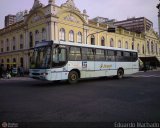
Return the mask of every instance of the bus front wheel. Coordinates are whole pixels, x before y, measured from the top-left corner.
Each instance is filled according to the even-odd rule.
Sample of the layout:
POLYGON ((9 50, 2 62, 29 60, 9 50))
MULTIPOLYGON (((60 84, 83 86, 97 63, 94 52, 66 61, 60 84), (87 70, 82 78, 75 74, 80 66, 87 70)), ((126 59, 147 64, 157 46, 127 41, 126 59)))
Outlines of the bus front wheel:
POLYGON ((124 74, 124 71, 122 69, 118 69, 117 73, 117 77, 118 79, 122 79, 124 74))
POLYGON ((71 71, 68 76, 68 81, 70 84, 74 84, 78 82, 79 77, 77 72, 75 71, 71 71))

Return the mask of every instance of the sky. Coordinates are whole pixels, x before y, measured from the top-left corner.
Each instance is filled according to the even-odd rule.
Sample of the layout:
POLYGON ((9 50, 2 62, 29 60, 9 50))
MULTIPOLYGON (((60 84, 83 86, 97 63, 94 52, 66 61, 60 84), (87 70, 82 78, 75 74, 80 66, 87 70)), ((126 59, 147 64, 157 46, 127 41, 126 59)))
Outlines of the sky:
MULTIPOLYGON (((117 21, 124 20, 128 18, 137 17, 145 17, 151 21, 153 22, 153 27, 155 31, 158 31, 158 19, 157 14, 158 16, 158 10, 156 7, 156 6, 159 2, 159 0, 74 0, 75 2, 76 7, 80 9, 81 13, 85 8, 90 19, 99 16, 111 19, 116 19, 117 21)), ((16 14, 17 12, 25 10, 25 9, 29 10, 32 8, 34 1, 35 0, 0 0, 0 29, 4 27, 4 17, 9 14, 16 14)), ((68 0, 55 0, 57 5, 59 5, 59 6, 67 1, 68 0)), ((49 0, 39 0, 45 5, 47 5, 48 1, 49 0)))

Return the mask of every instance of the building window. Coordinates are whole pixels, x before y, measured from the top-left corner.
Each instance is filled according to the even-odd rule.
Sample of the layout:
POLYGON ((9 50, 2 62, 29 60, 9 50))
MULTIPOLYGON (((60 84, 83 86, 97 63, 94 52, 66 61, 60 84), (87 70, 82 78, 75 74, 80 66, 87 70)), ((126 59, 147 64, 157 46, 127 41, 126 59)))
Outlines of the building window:
POLYGON ((1 48, 1 52, 3 52, 3 48, 1 48))
POLYGON ((125 48, 128 49, 128 42, 126 40, 125 44, 125 48))
POLYGON ((139 54, 140 52, 140 46, 138 42, 137 46, 137 50, 139 54))
POLYGON ((44 27, 42 30, 42 40, 46 40, 46 29, 44 27))
POLYGON ((63 28, 61 28, 59 33, 59 37, 61 41, 65 41, 65 29, 63 28))
POLYGON ((23 49, 24 39, 23 40, 23 35, 21 33, 20 38, 20 49, 23 49))
POLYGON ((74 42, 74 33, 72 29, 69 33, 69 40, 70 42, 74 42))
POLYGON ((134 50, 134 42, 132 42, 132 50, 134 50))
POLYGON ((29 35, 30 39, 29 37, 30 41, 30 48, 33 47, 33 35, 31 31, 29 35))
POLYGON ((112 37, 110 40, 110 47, 114 47, 114 41, 112 37))
POLYGON ((1 52, 3 52, 3 49, 4 45, 3 40, 1 40, 1 52))
POLYGON ((13 50, 16 50, 16 40, 14 36, 13 39, 12 43, 13 47, 13 50))
POLYGON ((95 45, 95 39, 94 35, 91 35, 91 45, 95 45))
POLYGON ((9 39, 6 39, 6 47, 7 45, 6 50, 7 51, 9 51, 9 39))
POLYGON ((148 40, 147 42, 147 49, 149 55, 150 53, 150 44, 148 40))
POLYGON ((153 55, 154 51, 154 45, 152 41, 151 43, 151 52, 153 55))
POLYGON ((35 42, 39 42, 39 31, 37 29, 35 32, 35 42))
POLYGON ((105 38, 103 36, 101 39, 101 46, 105 46, 105 38))
POLYGON ((1 61, 2 65, 4 62, 3 58, 1 61))
POLYGON ((143 54, 145 54, 145 50, 144 43, 142 49, 143 54))
POLYGON ((118 42, 118 48, 122 48, 122 44, 120 39, 118 42))
POLYGON ((23 61, 24 63, 22 56, 20 59, 20 63, 23 68, 23 61))
POLYGON ((82 33, 80 32, 78 32, 77 38, 77 42, 80 43, 82 43, 82 33))

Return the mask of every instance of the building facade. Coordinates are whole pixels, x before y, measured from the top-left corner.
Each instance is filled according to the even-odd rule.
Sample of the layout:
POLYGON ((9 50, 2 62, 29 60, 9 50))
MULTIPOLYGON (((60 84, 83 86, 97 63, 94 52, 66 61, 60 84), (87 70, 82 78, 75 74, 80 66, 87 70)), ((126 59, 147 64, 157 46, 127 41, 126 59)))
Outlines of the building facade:
POLYGON ((120 48, 133 49, 138 51, 140 57, 150 56, 154 56, 159 57, 160 55, 160 46, 159 39, 156 34, 152 28, 148 31, 144 33, 139 34, 135 32, 128 31, 122 28, 117 28, 115 33, 109 33, 105 31, 97 34, 92 34, 100 31, 107 30, 108 26, 107 24, 97 22, 93 20, 89 20, 89 16, 87 14, 86 10, 80 11, 75 5, 74 0, 68 0, 60 6, 55 5, 55 0, 49 0, 48 5, 44 6, 39 0, 35 0, 32 8, 29 12, 24 14, 24 19, 0 30, 0 63, 2 63, 6 66, 13 62, 16 67, 21 65, 28 71, 32 54, 33 54, 33 48, 36 42, 40 42, 43 40, 49 41, 52 40, 55 42, 69 42, 86 44, 95 45, 100 45, 108 47, 115 47, 120 48))

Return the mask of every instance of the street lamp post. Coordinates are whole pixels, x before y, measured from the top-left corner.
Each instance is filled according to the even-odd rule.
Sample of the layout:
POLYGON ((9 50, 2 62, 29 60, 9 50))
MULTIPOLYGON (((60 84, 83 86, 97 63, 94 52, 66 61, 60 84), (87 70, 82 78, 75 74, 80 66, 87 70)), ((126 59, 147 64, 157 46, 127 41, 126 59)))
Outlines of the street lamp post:
POLYGON ((115 28, 108 28, 107 30, 103 30, 98 32, 92 33, 88 35, 87 34, 86 40, 86 44, 87 42, 87 40, 89 36, 103 32, 108 31, 106 32, 115 33, 115 28))

